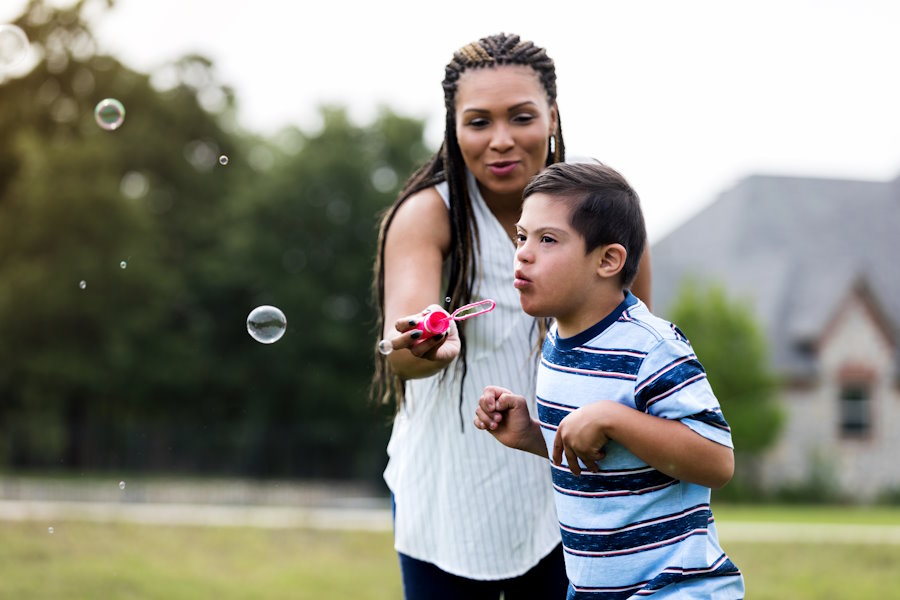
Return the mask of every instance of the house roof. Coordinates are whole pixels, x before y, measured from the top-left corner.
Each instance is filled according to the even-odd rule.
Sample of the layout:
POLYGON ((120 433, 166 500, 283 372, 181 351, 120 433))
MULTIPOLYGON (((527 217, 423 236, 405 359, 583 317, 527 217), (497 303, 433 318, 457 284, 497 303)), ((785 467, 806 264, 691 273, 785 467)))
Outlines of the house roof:
MULTIPOLYGON (((653 282, 653 309, 665 317, 684 277, 723 284, 730 297, 749 299, 767 335, 774 366, 780 371, 795 375, 808 374, 813 367, 811 345, 817 340, 844 299, 863 282, 883 315, 893 340, 900 331, 900 178, 885 182, 756 175, 745 178, 721 194, 716 201, 652 246, 653 282)), ((900 367, 900 349, 896 358, 900 367)))

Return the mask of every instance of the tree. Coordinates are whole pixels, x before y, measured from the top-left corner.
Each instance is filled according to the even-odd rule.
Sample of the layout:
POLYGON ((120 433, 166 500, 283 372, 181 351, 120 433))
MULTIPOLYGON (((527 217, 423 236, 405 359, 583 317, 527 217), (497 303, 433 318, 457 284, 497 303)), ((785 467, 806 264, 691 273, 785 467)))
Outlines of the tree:
POLYGON ((758 491, 756 483, 757 459, 777 438, 781 430, 783 415, 777 398, 777 380, 769 365, 765 339, 748 306, 744 303, 730 300, 721 285, 712 285, 702 288, 690 280, 684 282, 670 311, 672 320, 687 336, 706 371, 710 383, 721 405, 726 419, 731 427, 735 450, 736 468, 734 482, 729 488, 736 494, 758 491))
POLYGON ((25 77, 0 82, 0 352, 0 466, 209 472, 288 476, 375 477, 383 467, 386 421, 365 399, 372 366, 374 310, 368 299, 378 213, 392 201, 405 175, 425 160, 424 123, 383 110, 371 125, 352 124, 342 107, 323 107, 323 129, 311 135, 291 128, 269 141, 224 126, 235 107, 231 90, 217 81, 213 64, 202 56, 187 56, 165 67, 165 79, 135 72, 108 56, 99 56, 82 15, 84 0, 62 9, 31 0, 19 23, 43 58, 25 77), (249 311, 260 304, 276 304, 288 317, 288 333, 270 347, 251 340, 244 326, 249 311), (127 110, 123 126, 106 132, 94 122, 93 105, 107 96, 120 100, 127 110), (152 83, 160 79, 170 82, 164 90, 152 83))

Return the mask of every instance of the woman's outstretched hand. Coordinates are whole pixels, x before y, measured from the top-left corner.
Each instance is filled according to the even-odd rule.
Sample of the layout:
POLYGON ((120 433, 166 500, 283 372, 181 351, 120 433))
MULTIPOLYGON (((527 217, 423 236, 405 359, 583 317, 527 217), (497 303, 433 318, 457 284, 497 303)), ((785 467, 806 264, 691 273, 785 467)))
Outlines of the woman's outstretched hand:
POLYGON ((395 322, 395 328, 400 334, 389 339, 393 350, 394 351, 405 349, 418 358, 440 363, 449 364, 459 355, 461 345, 457 326, 455 322, 451 320, 447 332, 422 340, 423 332, 416 327, 418 323, 427 312, 442 309, 437 305, 431 305, 422 312, 399 319, 395 322))

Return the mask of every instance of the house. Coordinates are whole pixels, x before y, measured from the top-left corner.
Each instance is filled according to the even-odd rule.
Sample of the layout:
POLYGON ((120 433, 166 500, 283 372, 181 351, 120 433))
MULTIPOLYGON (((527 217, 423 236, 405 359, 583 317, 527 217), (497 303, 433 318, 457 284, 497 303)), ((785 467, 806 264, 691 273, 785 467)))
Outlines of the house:
POLYGON ((783 382, 780 396, 786 418, 781 437, 762 460, 761 483, 768 488, 807 482, 813 472, 825 470, 842 492, 865 502, 884 492, 900 493, 900 178, 885 182, 754 175, 742 180, 700 213, 653 245, 653 309, 665 317, 684 277, 721 284, 730 297, 748 299, 767 338, 773 367, 783 382))

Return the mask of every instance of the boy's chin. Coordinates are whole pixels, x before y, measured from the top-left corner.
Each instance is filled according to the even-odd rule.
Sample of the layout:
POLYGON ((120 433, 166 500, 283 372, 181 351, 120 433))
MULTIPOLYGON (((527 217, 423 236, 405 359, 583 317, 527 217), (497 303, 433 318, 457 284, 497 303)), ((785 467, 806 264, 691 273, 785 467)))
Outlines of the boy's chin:
POLYGON ((537 318, 545 317, 544 318, 550 317, 553 315, 548 314, 539 307, 531 303, 527 303, 520 297, 520 304, 523 311, 530 316, 537 318))

